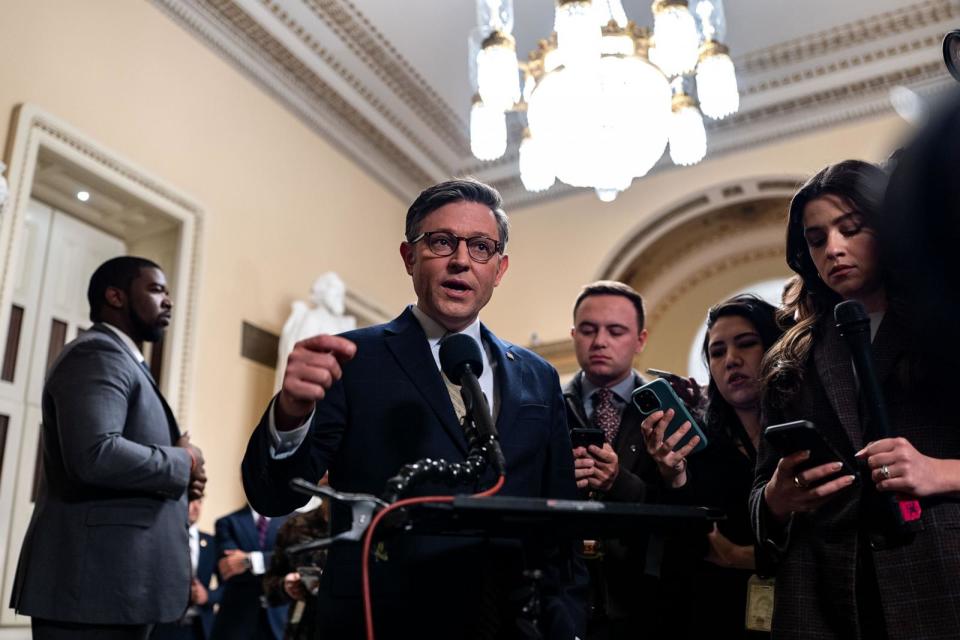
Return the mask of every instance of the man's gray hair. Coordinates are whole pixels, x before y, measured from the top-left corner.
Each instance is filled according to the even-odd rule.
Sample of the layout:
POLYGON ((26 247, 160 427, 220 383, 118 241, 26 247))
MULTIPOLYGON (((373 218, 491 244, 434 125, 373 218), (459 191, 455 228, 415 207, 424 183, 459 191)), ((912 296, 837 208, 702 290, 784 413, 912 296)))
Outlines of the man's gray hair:
POLYGON ((502 206, 502 198, 496 189, 473 178, 461 178, 447 181, 434 185, 422 191, 409 208, 406 216, 405 235, 407 242, 412 241, 420 232, 422 221, 431 213, 447 204, 458 202, 473 202, 489 207, 495 218, 498 230, 502 254, 505 250, 509 233, 509 220, 502 206))

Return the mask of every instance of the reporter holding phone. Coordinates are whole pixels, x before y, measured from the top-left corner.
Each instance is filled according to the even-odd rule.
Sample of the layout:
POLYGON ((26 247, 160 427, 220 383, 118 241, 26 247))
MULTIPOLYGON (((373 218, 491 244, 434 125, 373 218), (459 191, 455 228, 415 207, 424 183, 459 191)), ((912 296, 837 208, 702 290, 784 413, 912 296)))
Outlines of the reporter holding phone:
MULTIPOLYGON (((748 599, 748 582, 757 569, 754 540, 748 509, 748 499, 753 483, 757 448, 760 438, 760 368, 763 355, 781 335, 772 305, 753 295, 740 295, 721 302, 708 311, 702 353, 710 374, 703 417, 694 417, 702 426, 710 444, 705 450, 689 458, 689 497, 693 503, 719 507, 728 517, 705 536, 671 545, 668 552, 673 556, 686 556, 686 561, 692 566, 687 598, 698 603, 698 615, 676 620, 678 637, 762 638, 767 634, 745 629, 745 615, 748 599)), ((662 446, 664 430, 671 416, 654 412, 643 424, 650 455, 667 471, 690 452, 688 447, 674 453, 678 437, 668 438, 662 446)), ((697 398, 689 382, 686 397, 697 398)), ((676 387, 680 380, 671 380, 676 387)))
MULTIPOLYGON (((633 360, 644 348, 647 338, 642 297, 634 289, 620 282, 600 281, 584 286, 574 305, 574 325, 571 331, 577 359, 581 369, 563 390, 569 424, 575 436, 579 429, 600 429, 606 434, 602 446, 573 447, 576 483, 583 493, 605 501, 630 502, 659 502, 670 488, 658 472, 657 465, 647 453, 641 428, 642 417, 630 400, 634 390, 646 382, 633 368, 633 360)), ((648 549, 648 538, 627 540, 612 539, 600 541, 600 557, 588 557, 587 562, 591 575, 591 608, 587 639, 596 640, 660 636, 669 628, 663 605, 667 588, 660 576, 660 557, 654 548, 648 549)))
POLYGON ((885 270, 896 265, 882 265, 875 225, 886 180, 884 172, 873 164, 851 160, 826 167, 803 185, 791 202, 787 231, 787 263, 801 278, 782 314, 796 322, 764 358, 763 418, 766 425, 808 419, 851 469, 859 464, 860 480, 850 473, 822 482, 837 471, 839 462, 804 468, 805 451, 781 457, 761 440, 755 484, 749 503, 757 540, 779 558, 772 632, 775 638, 960 638, 960 507, 955 500, 960 486, 960 439, 955 407, 932 394, 916 375, 923 365, 907 356, 906 312, 885 270), (896 438, 876 439, 859 406, 859 390, 850 355, 833 322, 833 307, 842 300, 859 300, 870 314, 873 357, 896 438), (905 541, 896 540, 879 524, 870 500, 873 491, 894 491, 922 499, 924 530, 905 541))

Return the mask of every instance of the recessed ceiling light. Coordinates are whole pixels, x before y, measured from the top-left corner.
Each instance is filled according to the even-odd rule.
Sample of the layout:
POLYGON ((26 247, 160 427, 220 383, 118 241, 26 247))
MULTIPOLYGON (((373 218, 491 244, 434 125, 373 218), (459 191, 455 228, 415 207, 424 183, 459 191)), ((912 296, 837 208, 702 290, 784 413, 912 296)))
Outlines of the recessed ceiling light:
POLYGON ((87 202, 90 198, 90 193, 86 191, 79 191, 75 194, 77 199, 82 202, 87 202))

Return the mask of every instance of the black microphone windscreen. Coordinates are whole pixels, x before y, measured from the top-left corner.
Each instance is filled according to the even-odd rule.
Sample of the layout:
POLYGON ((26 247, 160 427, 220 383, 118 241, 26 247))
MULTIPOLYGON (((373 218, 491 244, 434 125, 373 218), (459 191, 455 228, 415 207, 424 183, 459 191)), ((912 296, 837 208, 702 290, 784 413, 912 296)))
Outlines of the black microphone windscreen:
POLYGON ((847 300, 836 305, 834 311, 834 316, 836 324, 842 335, 849 330, 855 331, 869 329, 870 320, 865 308, 859 301, 853 300, 847 300))
POLYGON ((454 334, 441 341, 439 355, 442 371, 454 384, 459 384, 466 365, 468 365, 475 376, 479 378, 483 370, 482 358, 479 343, 469 336, 464 334, 454 334))

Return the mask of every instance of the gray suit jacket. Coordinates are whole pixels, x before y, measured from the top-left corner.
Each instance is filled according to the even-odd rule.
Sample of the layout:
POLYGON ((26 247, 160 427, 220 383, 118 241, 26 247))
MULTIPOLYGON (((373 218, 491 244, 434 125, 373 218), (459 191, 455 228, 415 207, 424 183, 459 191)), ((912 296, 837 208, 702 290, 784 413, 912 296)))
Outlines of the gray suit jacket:
POLYGON ((48 374, 42 397, 43 473, 34 512, 23 543, 10 605, 22 614, 53 620, 97 624, 141 624, 176 620, 187 607, 191 572, 185 490, 189 481, 191 458, 185 449, 172 446, 179 433, 175 419, 149 374, 141 368, 123 342, 105 326, 96 325, 66 347, 48 374))

